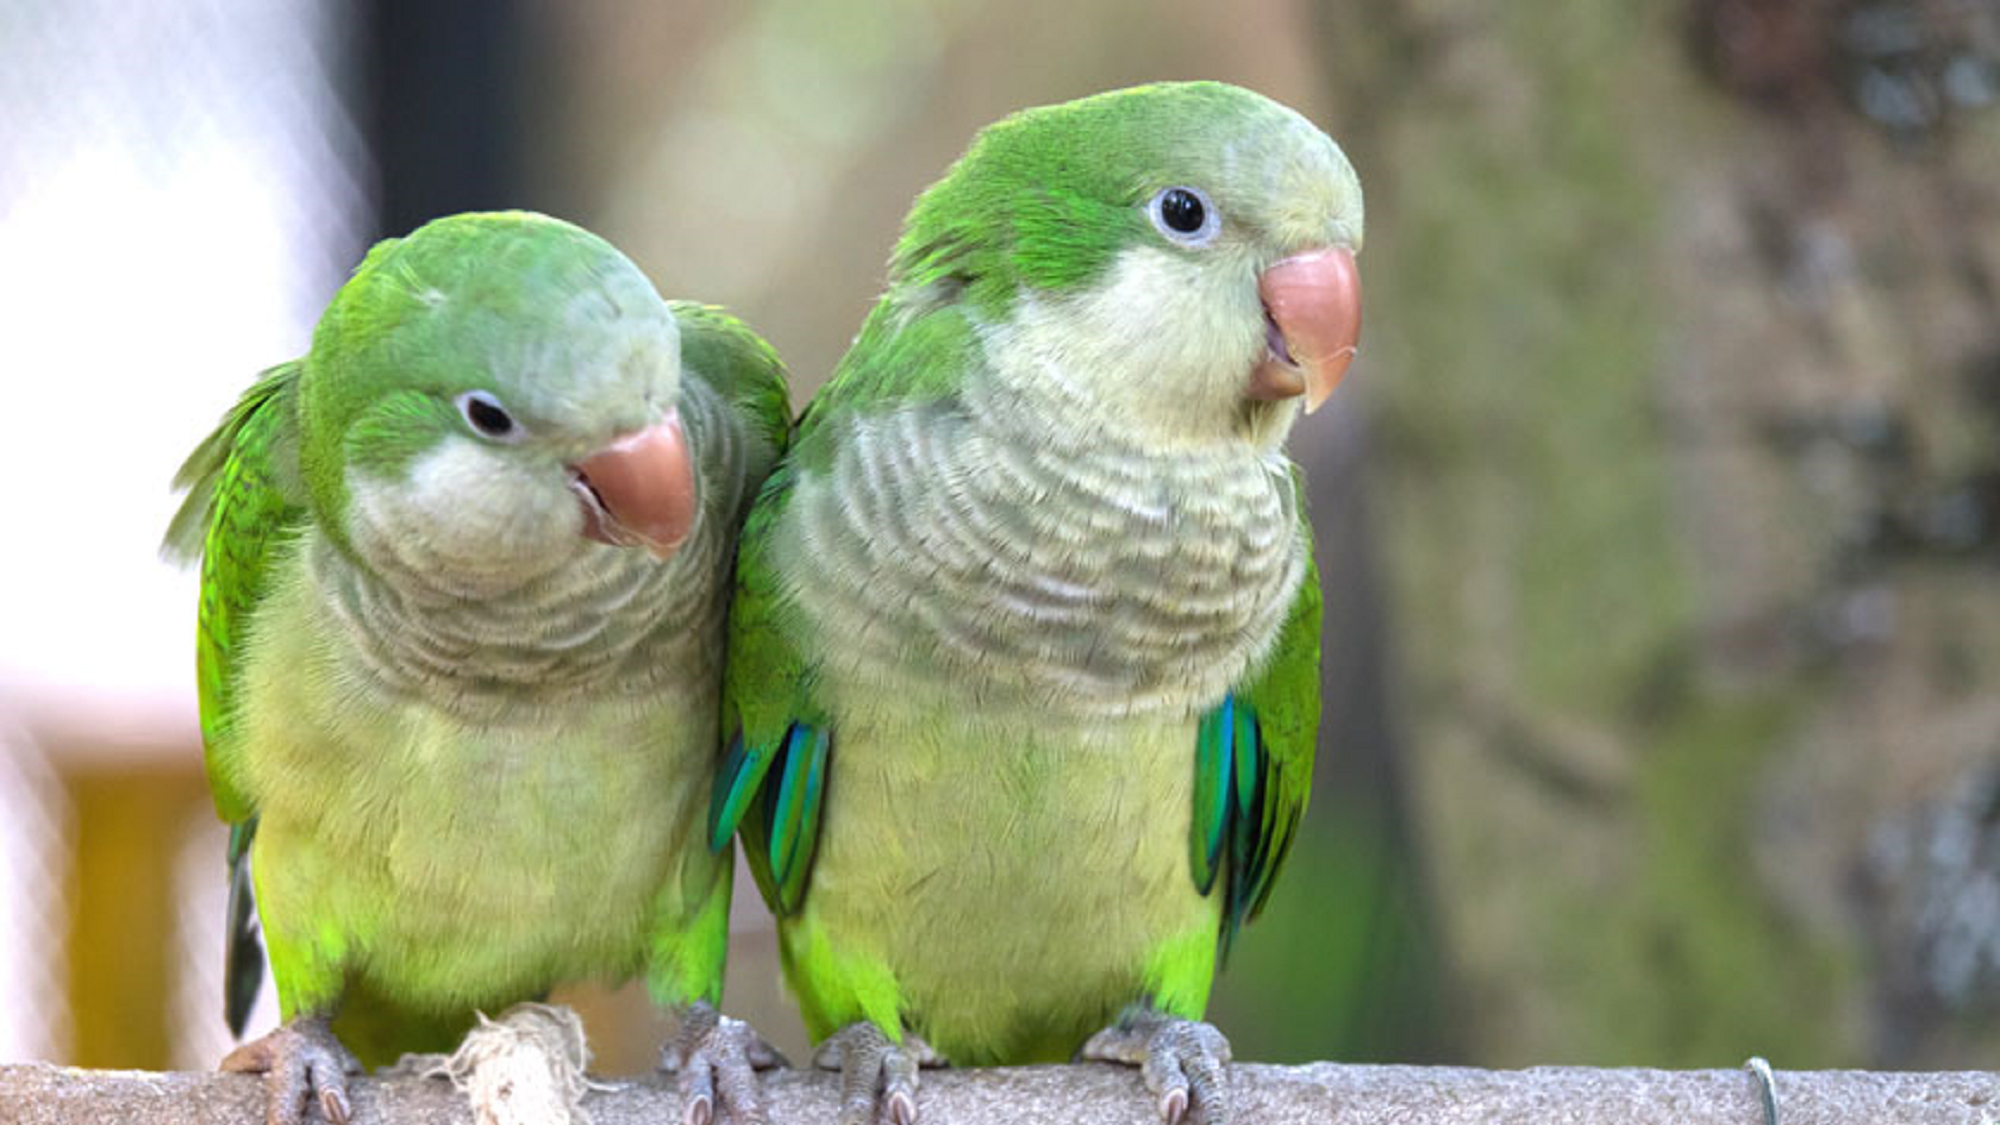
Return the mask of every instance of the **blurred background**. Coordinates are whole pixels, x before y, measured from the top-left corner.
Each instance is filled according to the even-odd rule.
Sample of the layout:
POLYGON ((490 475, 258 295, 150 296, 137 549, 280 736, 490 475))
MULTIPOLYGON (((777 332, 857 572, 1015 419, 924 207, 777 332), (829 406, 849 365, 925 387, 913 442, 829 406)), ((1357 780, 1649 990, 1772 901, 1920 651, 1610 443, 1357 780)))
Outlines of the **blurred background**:
MULTIPOLYGON (((668 294, 723 302, 755 322, 790 360, 800 403, 832 367, 877 291, 902 211, 984 124, 1014 109, 1153 78, 1227 78, 1294 104, 1342 140, 1369 190, 1365 353, 1345 387, 1292 441, 1310 472, 1327 602, 1325 722, 1313 808, 1285 879, 1223 976, 1213 1013, 1245 1058, 1729 1066, 1756 1052, 1782 1066, 1989 1067, 2000 1044, 2000 112, 2000 0, 1654 0, 1625 4, 1460 0, 899 0, 895 3, 355 0, 3 0, 0 37, 0 526, 0 1056, 122 1067, 210 1067, 228 1046, 219 1011, 224 841, 200 775, 192 677, 194 578, 157 560, 173 469, 259 368, 304 351, 315 315, 371 241, 456 209, 526 206, 578 220, 624 247, 668 294)), ((800 1058, 803 1038, 778 985, 769 919, 742 880, 727 1001, 800 1058)), ((604 1071, 645 1069, 665 1028, 635 992, 577 988, 604 1071)))

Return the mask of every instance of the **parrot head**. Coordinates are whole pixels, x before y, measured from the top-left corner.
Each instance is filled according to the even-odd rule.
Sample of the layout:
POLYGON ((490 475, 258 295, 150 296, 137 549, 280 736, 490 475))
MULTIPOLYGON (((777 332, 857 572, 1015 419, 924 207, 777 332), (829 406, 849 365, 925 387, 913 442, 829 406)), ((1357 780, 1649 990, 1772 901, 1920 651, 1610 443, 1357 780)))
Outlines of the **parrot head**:
POLYGON ((1282 440, 1298 410, 1318 407, 1345 373, 1359 342, 1360 298, 1355 259, 1363 238, 1363 200, 1358 178, 1335 142, 1296 112, 1251 91, 1218 82, 1151 84, 1018 113, 986 129, 946 176, 917 200, 891 264, 892 283, 913 305, 957 300, 971 309, 999 378, 1021 382, 1064 381, 1054 392, 1069 405, 1168 444, 1246 435, 1270 445, 1282 440))
POLYGON ((402 567, 450 575, 463 587, 504 589, 553 570, 584 552, 638 546, 669 559, 692 530, 698 510, 694 469, 679 413, 680 339, 674 316, 639 269, 607 242, 570 224, 528 212, 452 215, 374 247, 318 324, 301 376, 299 463, 322 527, 350 551, 366 556, 388 551, 402 567))

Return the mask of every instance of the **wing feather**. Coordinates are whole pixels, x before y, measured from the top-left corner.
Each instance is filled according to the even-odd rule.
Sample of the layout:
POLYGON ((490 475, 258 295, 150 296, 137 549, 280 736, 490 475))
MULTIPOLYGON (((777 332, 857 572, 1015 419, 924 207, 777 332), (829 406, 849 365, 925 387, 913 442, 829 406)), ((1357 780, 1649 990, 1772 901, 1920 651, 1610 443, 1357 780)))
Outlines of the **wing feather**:
POLYGON ((1195 813, 1190 838, 1191 873, 1202 894, 1212 893, 1220 877, 1224 899, 1220 952, 1225 957, 1238 931, 1262 910, 1290 848, 1309 795, 1319 715, 1319 634, 1322 604, 1317 568, 1311 558, 1302 481, 1295 472, 1301 538, 1307 554, 1307 568, 1271 655, 1249 681, 1242 684, 1201 720, 1196 739, 1195 813))
POLYGON ((275 551, 303 530, 309 518, 297 465, 295 394, 301 365, 295 361, 264 371, 213 431, 183 463, 173 482, 188 493, 165 535, 163 553, 186 562, 199 558, 201 574, 197 634, 197 687, 206 772, 219 815, 231 825, 225 973, 225 1017, 239 1037, 261 984, 264 956, 257 930, 250 875, 250 846, 256 830, 256 808, 237 780, 242 746, 230 735, 238 704, 242 645, 249 622, 267 591, 275 551))

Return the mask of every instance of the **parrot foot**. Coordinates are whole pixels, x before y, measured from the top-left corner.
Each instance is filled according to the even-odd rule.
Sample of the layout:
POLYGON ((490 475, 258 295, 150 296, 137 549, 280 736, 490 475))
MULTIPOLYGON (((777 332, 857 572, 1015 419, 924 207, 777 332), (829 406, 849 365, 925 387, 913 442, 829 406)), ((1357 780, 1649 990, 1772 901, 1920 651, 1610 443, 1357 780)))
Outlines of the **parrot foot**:
POLYGON ((324 1118, 333 1125, 347 1125, 352 1113, 346 1086, 346 1075, 361 1073, 360 1063, 332 1033, 325 1017, 297 1017, 264 1036, 236 1048, 219 1063, 220 1071, 264 1074, 267 1125, 304 1125, 309 1098, 316 1101, 324 1118))
POLYGON ((919 1037, 907 1033, 902 1044, 894 1043, 873 1023, 859 1022, 846 1026, 821 1043, 812 1060, 818 1068, 842 1072, 842 1089, 838 1125, 875 1125, 879 1119, 893 1125, 914 1125, 917 1115, 916 1097, 919 1067, 943 1067, 947 1062, 919 1037))
POLYGON ((1158 1098, 1159 1111, 1166 1125, 1180 1125, 1185 1120, 1201 1121, 1207 1125, 1223 1125, 1229 1118, 1227 1082, 1223 1066, 1233 1058, 1229 1042, 1212 1024, 1181 1019, 1139 1008, 1090 1038, 1079 1052, 1080 1059, 1138 1065, 1147 1088, 1158 1098))
POLYGON ((744 1022, 724 1016, 706 1002, 696 1002, 682 1014, 681 1027, 662 1049, 659 1069, 676 1075, 684 1109, 683 1125, 713 1125, 717 1101, 737 1125, 764 1125, 765 1119, 754 1072, 789 1065, 783 1056, 744 1022))

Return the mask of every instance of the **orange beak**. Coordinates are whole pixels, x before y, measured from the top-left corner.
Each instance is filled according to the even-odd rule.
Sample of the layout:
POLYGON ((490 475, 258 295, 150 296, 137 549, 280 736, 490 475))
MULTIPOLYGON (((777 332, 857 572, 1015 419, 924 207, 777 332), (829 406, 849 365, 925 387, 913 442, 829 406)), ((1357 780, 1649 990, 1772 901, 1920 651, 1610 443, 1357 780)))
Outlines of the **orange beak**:
POLYGON ((1267 320, 1267 354, 1253 373, 1248 393, 1251 398, 1270 401, 1304 395, 1306 412, 1316 411, 1342 379, 1358 349, 1361 320, 1360 283, 1353 253, 1345 248, 1329 247, 1299 253, 1270 266, 1257 281, 1267 320))
POLYGON ((663 561, 672 558, 691 531, 698 511, 697 485, 689 449, 677 411, 671 409, 658 423, 622 437, 578 463, 572 470, 572 485, 584 513, 583 534, 597 541, 618 546, 644 546, 663 561))

